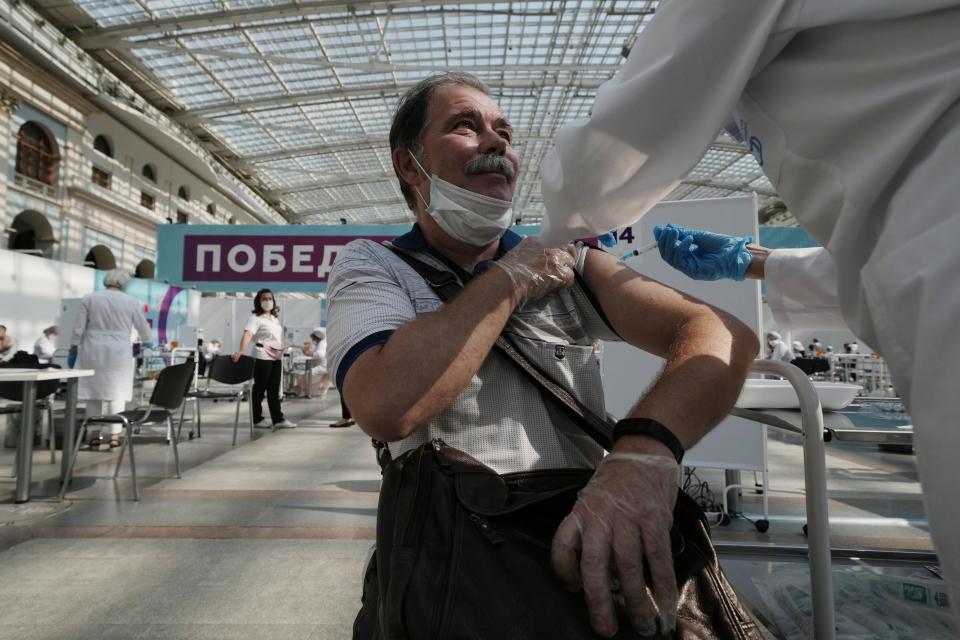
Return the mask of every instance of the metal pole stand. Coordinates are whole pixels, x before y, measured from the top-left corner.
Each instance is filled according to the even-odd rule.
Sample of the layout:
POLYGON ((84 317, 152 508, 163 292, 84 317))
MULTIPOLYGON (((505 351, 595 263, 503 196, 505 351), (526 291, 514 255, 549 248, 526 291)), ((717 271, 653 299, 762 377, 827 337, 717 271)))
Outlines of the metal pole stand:
POLYGON ((750 369, 754 372, 777 375, 788 380, 798 395, 801 413, 804 474, 808 528, 809 565, 811 578, 811 597, 813 605, 813 637, 819 640, 831 640, 835 639, 834 602, 831 569, 831 555, 826 480, 823 415, 821 405, 815 389, 810 381, 800 369, 787 363, 769 360, 756 360, 750 369))

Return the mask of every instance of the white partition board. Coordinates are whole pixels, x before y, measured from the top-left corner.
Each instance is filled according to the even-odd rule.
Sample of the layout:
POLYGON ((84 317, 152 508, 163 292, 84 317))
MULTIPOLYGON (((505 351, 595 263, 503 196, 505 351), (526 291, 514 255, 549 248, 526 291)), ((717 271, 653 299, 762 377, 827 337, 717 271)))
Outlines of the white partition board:
MULTIPOLYGON (((661 203, 642 218, 633 228, 619 230, 619 244, 612 252, 622 255, 653 241, 653 226, 670 223, 742 236, 758 237, 756 203, 753 197, 728 198, 661 203)), ((627 261, 628 265, 643 274, 730 312, 759 334, 761 324, 760 286, 756 280, 735 282, 725 280, 710 282, 694 281, 665 263, 656 249, 627 261)), ((684 456, 684 466, 749 470, 763 470, 766 466, 766 433, 762 425, 736 417, 727 417, 684 456)), ((603 372, 607 410, 618 418, 624 416, 655 379, 663 365, 663 360, 625 344, 626 343, 604 343, 603 372)), ((683 401, 697 403, 698 397, 691 395, 683 401)))

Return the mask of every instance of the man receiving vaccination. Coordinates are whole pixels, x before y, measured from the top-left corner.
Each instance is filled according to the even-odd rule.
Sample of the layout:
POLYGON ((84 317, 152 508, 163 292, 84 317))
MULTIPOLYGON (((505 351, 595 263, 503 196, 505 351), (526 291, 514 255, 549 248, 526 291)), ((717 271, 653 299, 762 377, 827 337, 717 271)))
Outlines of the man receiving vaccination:
POLYGON ((386 247, 366 239, 350 242, 331 273, 328 342, 329 367, 358 425, 371 437, 388 443, 393 457, 438 437, 500 473, 553 469, 598 469, 556 534, 551 555, 558 575, 572 588, 582 585, 595 631, 608 637, 618 630, 609 578, 617 570, 628 616, 639 631, 674 627, 678 597, 670 550, 669 531, 678 478, 678 462, 663 438, 627 434, 618 438, 609 457, 573 424, 549 410, 536 387, 491 346, 505 332, 525 355, 597 413, 605 414, 595 341, 620 339, 667 360, 661 375, 628 416, 651 419, 665 426, 683 449, 691 447, 723 417, 733 405, 759 346, 755 334, 731 315, 643 277, 602 251, 570 245, 546 249, 533 238, 523 239, 508 229, 515 217, 511 207, 520 168, 509 122, 482 82, 470 74, 450 73, 423 79, 401 98, 390 133, 392 159, 405 199, 417 218, 413 229, 391 245, 439 269, 455 272, 465 288, 446 305, 408 264, 386 247), (648 597, 642 567, 649 563, 653 601, 648 597))

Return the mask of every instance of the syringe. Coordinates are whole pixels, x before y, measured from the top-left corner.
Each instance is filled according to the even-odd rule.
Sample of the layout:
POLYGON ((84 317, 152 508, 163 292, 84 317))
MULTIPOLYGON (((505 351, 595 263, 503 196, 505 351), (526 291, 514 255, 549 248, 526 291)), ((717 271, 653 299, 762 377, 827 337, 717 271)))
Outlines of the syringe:
POLYGON ((653 241, 621 256, 620 255, 620 260, 628 260, 641 255, 653 249, 657 248, 658 244, 658 241, 653 241))

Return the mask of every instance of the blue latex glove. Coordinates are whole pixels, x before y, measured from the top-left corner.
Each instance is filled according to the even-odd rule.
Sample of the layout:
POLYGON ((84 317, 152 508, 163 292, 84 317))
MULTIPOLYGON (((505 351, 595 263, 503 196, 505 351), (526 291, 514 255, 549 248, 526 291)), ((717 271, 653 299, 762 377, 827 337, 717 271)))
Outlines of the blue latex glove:
POLYGON ((75 368, 76 363, 78 355, 78 351, 73 351, 69 353, 67 360, 67 366, 71 369, 75 368))
POLYGON ((658 243, 658 248, 664 261, 693 279, 709 281, 726 278, 741 281, 745 278, 745 273, 752 260, 746 244, 754 242, 752 236, 738 237, 701 230, 691 229, 669 223, 666 227, 655 226, 654 236, 658 243))
POLYGON ((617 238, 617 233, 615 229, 604 234, 597 236, 597 239, 600 244, 605 247, 611 248, 616 246, 618 241, 617 238))

